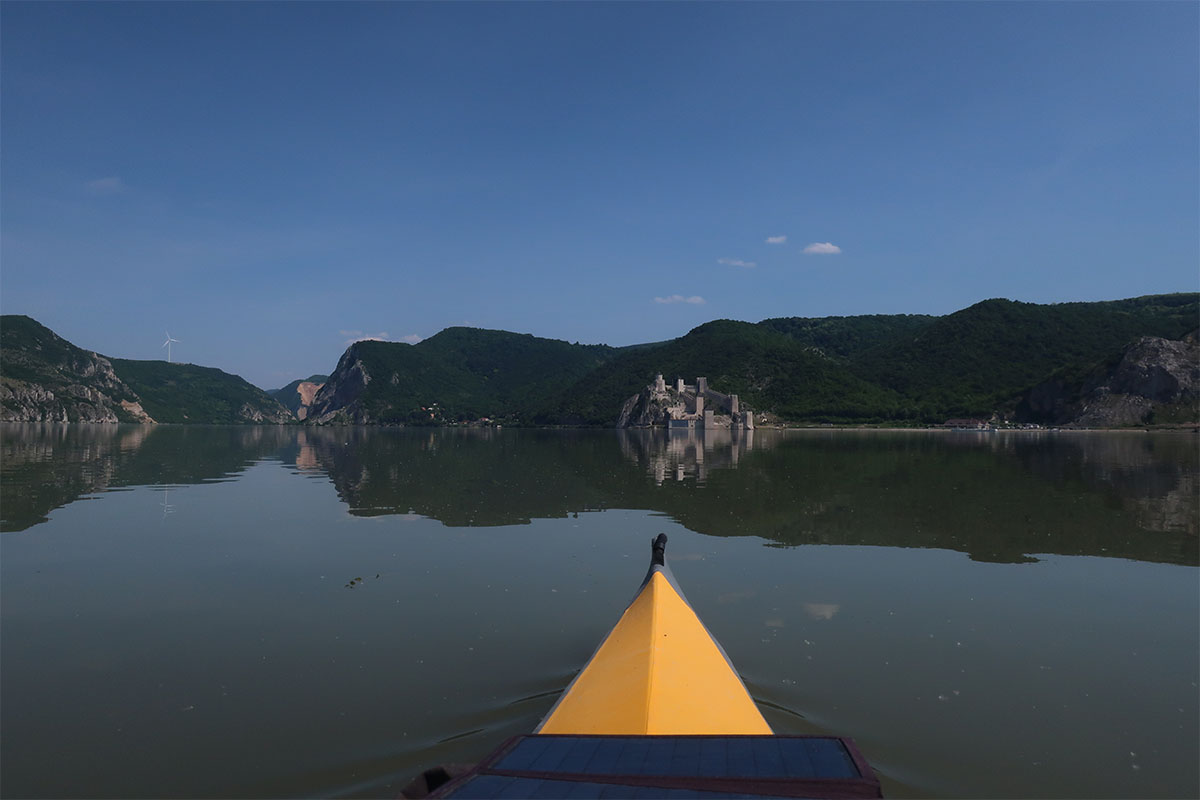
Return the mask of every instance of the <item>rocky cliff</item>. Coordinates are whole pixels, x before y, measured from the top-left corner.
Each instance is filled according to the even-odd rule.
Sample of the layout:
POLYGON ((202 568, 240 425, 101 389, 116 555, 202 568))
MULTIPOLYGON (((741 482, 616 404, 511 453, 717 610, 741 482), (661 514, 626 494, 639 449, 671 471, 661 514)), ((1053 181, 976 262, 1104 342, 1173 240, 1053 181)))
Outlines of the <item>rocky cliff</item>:
POLYGON ((94 352, 82 350, 30 318, 12 315, 0 319, 0 422, 134 422, 147 423, 155 421, 143 410, 139 396, 118 377, 108 359, 94 352))
POLYGON ((282 423, 295 421, 290 412, 260 389, 235 376, 216 369, 187 364, 110 358, 79 348, 28 316, 6 315, 0 318, 0 421, 23 422, 106 422, 235 424, 242 423, 282 423))
POLYGON ((315 394, 307 412, 307 421, 319 424, 331 423, 368 424, 374 421, 364 408, 362 402, 362 393, 372 379, 361 356, 361 343, 354 343, 346 350, 332 374, 315 394))
POLYGON ((1097 427, 1116 427, 1163 423, 1192 423, 1200 421, 1200 343, 1194 331, 1180 341, 1148 336, 1141 337, 1125 349, 1118 357, 1098 366, 1082 378, 1055 377, 1032 388, 1019 410, 1024 418, 1060 426, 1097 427))
POLYGON ((616 428, 665 426, 670 416, 669 409, 681 402, 672 390, 659 390, 653 385, 649 385, 638 394, 627 399, 622 407, 616 423, 616 428))
POLYGON ((267 392, 292 413, 298 421, 304 421, 309 415, 310 409, 318 392, 329 378, 325 375, 313 375, 305 379, 297 380, 280 389, 272 390, 267 392))
POLYGON ((298 385, 297 390, 300 400, 298 407, 295 413, 298 420, 304 420, 315 399, 316 395, 323 386, 323 382, 319 383, 310 381, 305 381, 298 385))

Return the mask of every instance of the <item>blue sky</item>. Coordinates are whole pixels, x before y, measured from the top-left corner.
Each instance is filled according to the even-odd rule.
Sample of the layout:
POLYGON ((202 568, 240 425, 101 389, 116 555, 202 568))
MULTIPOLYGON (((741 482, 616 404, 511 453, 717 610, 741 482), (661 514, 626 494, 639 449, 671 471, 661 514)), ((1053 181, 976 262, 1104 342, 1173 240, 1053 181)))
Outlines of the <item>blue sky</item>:
POLYGON ((0 6, 0 311, 31 315, 80 346, 119 358, 160 359, 166 330, 175 338, 174 359, 223 368, 268 389, 333 367, 349 341, 360 335, 411 341, 462 324, 614 346, 672 338, 707 320, 879 313, 949 313, 991 296, 1038 302, 1111 299, 1200 288, 1200 6, 1195 3, 363 3, 6 3, 0 6))

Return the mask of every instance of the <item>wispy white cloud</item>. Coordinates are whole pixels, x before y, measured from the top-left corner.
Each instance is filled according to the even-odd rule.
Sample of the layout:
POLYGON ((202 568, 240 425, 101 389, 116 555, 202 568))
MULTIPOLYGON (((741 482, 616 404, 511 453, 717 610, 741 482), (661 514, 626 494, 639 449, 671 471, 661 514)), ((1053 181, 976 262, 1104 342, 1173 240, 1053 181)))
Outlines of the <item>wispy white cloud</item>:
POLYGON ((765 241, 769 244, 782 244, 786 243, 787 239, 787 235, 782 235, 780 236, 775 236, 767 237, 765 241))
POLYGON ((111 176, 90 181, 85 184, 84 188, 90 194, 98 196, 118 194, 125 191, 126 187, 118 176, 111 176))
POLYGON ((808 254, 828 255, 833 254, 840 254, 842 251, 840 247, 828 242, 820 243, 818 242, 809 244, 804 248, 803 253, 808 254))
POLYGON ((424 337, 414 333, 399 338, 399 342, 400 341, 406 342, 410 344, 416 344, 423 340, 424 337))
POLYGON ((725 265, 746 268, 751 268, 756 267, 756 263, 737 259, 722 258, 717 260, 717 263, 725 265))
POLYGON ((344 344, 348 346, 358 341, 389 341, 388 334, 386 331, 375 333, 369 333, 359 330, 340 330, 338 334, 345 338, 344 344))
POLYGON ((666 297, 655 297, 653 302, 661 304, 674 304, 678 303, 697 304, 704 304, 706 301, 701 296, 693 296, 687 297, 677 294, 666 297))

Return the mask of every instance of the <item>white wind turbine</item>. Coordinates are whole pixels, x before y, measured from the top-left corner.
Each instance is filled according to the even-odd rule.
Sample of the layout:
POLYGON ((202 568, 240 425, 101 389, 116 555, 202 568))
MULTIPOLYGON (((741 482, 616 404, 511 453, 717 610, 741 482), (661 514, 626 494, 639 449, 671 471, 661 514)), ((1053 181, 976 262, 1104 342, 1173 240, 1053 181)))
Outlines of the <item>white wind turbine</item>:
POLYGON ((168 351, 167 360, 169 364, 171 361, 171 343, 180 343, 180 340, 175 339, 170 336, 169 332, 166 333, 166 340, 162 346, 167 348, 168 351))

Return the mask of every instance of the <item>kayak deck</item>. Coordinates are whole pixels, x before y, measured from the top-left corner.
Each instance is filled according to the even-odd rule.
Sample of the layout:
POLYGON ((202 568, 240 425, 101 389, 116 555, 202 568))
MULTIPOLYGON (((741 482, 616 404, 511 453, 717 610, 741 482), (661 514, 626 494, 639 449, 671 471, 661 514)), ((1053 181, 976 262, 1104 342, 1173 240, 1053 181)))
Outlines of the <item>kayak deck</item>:
POLYGON ((478 798, 516 797, 579 798, 622 797, 638 798, 775 797, 836 798, 881 798, 879 782, 850 740, 833 737, 807 736, 588 736, 530 735, 513 738, 474 769, 434 791, 429 797, 478 798))

